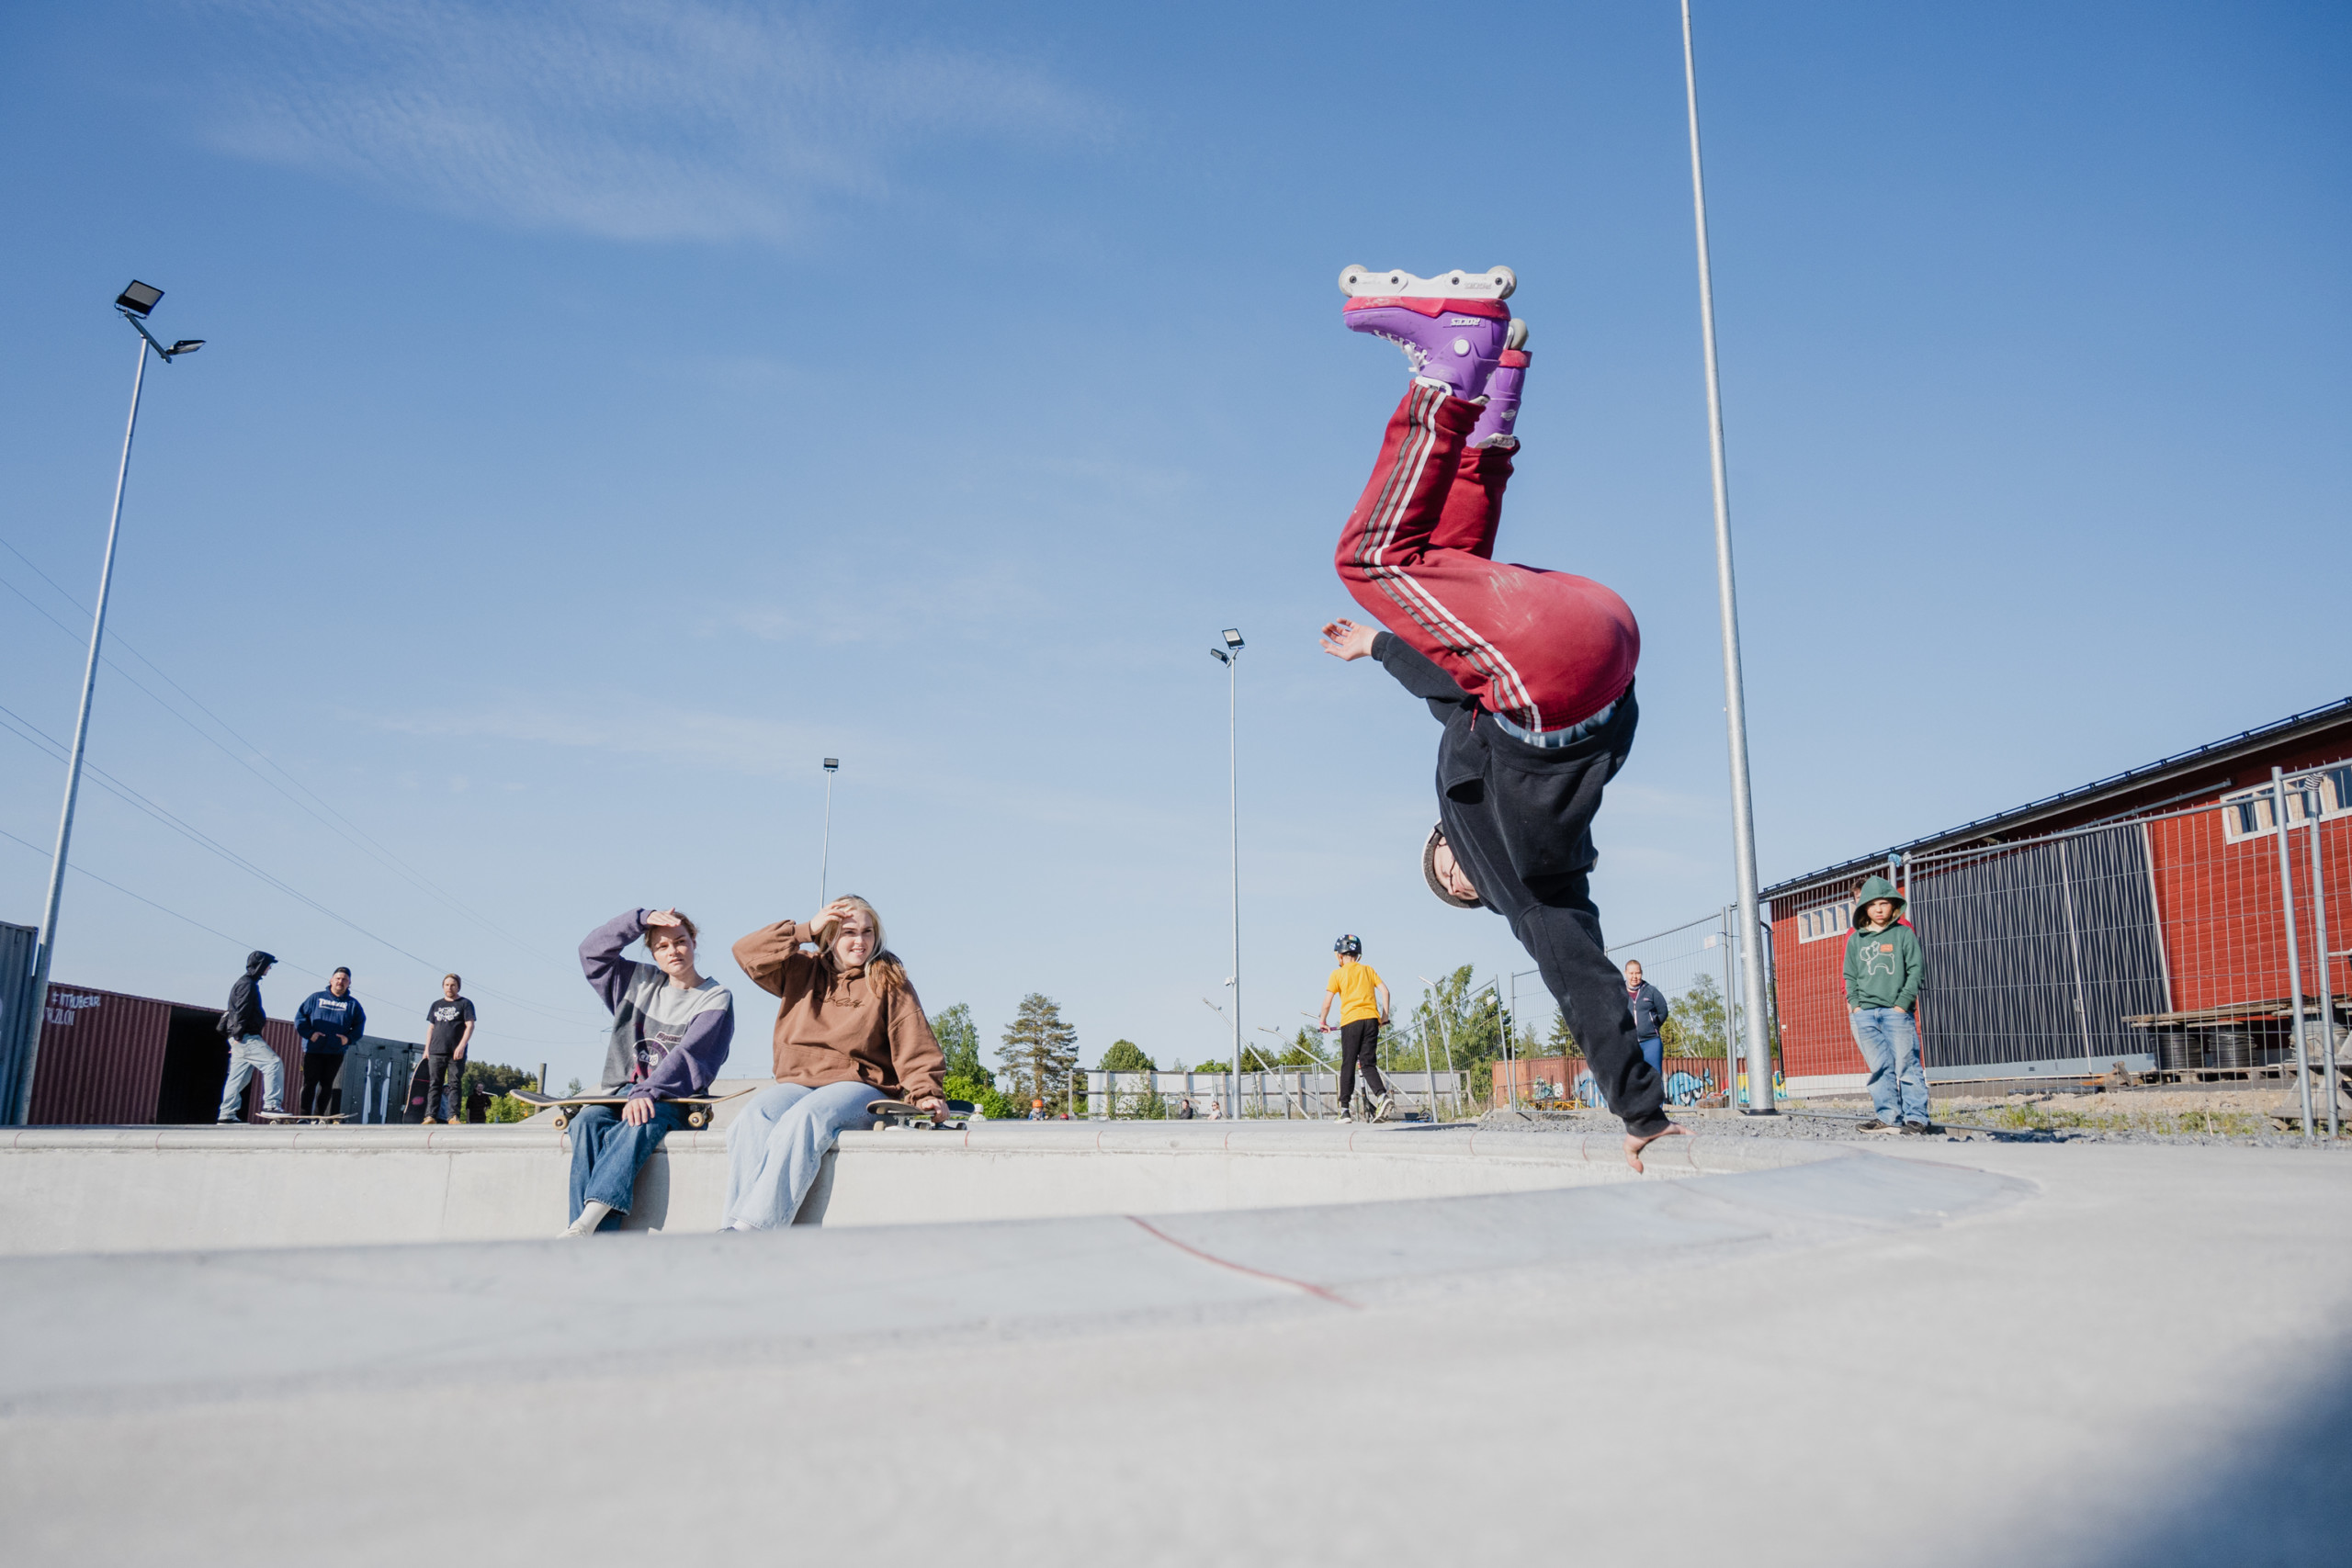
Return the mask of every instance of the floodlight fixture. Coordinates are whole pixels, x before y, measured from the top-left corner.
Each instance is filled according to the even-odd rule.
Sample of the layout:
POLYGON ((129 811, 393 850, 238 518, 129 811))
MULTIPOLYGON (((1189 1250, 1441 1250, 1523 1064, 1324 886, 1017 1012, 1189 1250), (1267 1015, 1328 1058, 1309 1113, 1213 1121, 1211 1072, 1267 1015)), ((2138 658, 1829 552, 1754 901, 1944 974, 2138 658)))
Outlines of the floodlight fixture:
POLYGON ((1242 635, 1236 628, 1227 628, 1221 633, 1227 647, 1238 651, 1245 646, 1242 635))
POLYGON ((163 296, 164 291, 135 279, 122 292, 115 302, 117 308, 135 316, 145 318, 163 296))
POLYGON ((1231 660, 1224 649, 1212 645, 1208 651, 1223 664, 1231 664, 1231 660))
POLYGON ((834 757, 826 757, 822 759, 822 768, 830 773, 836 772, 839 766, 839 760, 834 757))
POLYGON ((205 344, 205 340, 176 340, 164 354, 167 359, 200 349, 205 344))

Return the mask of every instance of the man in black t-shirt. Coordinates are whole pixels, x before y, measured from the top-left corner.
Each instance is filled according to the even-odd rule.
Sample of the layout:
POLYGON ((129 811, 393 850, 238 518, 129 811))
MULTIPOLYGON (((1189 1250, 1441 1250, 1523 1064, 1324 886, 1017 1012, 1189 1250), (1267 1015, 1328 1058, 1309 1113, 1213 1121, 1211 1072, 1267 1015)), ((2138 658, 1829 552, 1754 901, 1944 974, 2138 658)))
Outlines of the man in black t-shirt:
POLYGON ((442 981, 442 997, 427 1009, 429 1028, 424 1125, 457 1121, 456 1083, 475 1024, 475 1010, 472 1003, 460 995, 461 976, 449 973, 442 981))

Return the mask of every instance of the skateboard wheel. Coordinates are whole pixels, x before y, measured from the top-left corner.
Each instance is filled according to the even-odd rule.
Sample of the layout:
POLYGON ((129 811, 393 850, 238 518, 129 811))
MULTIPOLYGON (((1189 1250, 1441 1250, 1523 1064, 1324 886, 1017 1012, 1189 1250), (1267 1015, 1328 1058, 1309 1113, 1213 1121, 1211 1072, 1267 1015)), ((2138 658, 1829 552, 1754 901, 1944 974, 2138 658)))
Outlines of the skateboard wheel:
POLYGON ((552 1124, 554 1129, 560 1132, 563 1130, 568 1124, 570 1118, 569 1112, 563 1110, 559 1110, 554 1117, 552 1124))
POLYGON ((703 1126, 707 1119, 707 1113, 699 1109, 689 1112, 686 1119, 688 1127, 697 1129, 703 1126))

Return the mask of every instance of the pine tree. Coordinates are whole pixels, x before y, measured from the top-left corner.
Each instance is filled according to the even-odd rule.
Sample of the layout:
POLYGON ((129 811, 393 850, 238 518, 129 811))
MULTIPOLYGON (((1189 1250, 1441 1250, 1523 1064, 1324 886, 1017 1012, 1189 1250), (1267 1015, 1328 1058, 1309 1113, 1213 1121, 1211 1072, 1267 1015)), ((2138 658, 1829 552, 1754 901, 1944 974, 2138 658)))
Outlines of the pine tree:
POLYGON ((1584 1054, 1569 1029, 1564 1013, 1555 1014, 1555 1023, 1545 1043, 1547 1054, 1567 1057, 1581 1057, 1584 1054))
POLYGON ((1077 1032, 1061 1018, 1057 1004, 1040 993, 1024 996, 1015 1019, 1005 1030, 998 1056, 1011 1081, 1009 1088, 1016 1100, 1044 1099, 1050 1112, 1064 1102, 1069 1088, 1069 1076, 1078 1062, 1077 1032))

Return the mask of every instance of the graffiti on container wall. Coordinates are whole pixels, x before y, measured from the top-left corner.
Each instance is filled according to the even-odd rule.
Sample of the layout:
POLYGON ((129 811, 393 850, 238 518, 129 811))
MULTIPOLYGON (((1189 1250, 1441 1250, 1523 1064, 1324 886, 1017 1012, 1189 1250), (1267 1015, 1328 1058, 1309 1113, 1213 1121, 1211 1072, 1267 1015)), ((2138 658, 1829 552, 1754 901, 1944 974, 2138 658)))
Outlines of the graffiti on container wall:
POLYGON ((48 997, 44 1018, 45 1023, 69 1028, 75 1022, 80 1010, 102 1005, 104 998, 96 995, 59 991, 52 988, 48 997))

